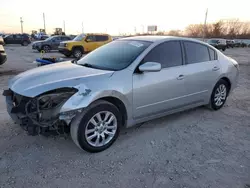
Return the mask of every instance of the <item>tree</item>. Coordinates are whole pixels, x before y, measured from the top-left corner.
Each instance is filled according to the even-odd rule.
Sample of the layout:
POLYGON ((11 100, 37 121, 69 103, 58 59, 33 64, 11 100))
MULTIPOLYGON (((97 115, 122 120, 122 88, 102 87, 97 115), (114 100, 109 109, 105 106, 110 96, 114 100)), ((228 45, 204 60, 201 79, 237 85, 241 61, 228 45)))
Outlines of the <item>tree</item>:
POLYGON ((185 30, 186 35, 193 37, 202 37, 203 35, 204 25, 202 24, 192 24, 188 26, 185 30))
POLYGON ((181 36, 182 35, 180 30, 170 30, 167 34, 167 35, 174 36, 181 36))
POLYGON ((224 22, 220 20, 221 21, 215 22, 217 23, 212 24, 212 37, 222 37, 224 34, 224 22))

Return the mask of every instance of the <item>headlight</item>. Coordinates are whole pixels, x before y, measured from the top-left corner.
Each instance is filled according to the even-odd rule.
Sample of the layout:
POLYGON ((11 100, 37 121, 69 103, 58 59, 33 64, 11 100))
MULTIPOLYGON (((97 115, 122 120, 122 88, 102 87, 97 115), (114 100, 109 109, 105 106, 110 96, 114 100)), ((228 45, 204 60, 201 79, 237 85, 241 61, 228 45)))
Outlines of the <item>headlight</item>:
POLYGON ((75 89, 69 89, 67 88, 68 91, 58 90, 60 91, 54 91, 47 94, 43 94, 43 95, 37 98, 37 102, 40 110, 51 109, 52 109, 58 106, 63 103, 68 99, 74 94, 78 91, 75 89))
POLYGON ((67 47, 67 43, 64 43, 64 47, 67 47))

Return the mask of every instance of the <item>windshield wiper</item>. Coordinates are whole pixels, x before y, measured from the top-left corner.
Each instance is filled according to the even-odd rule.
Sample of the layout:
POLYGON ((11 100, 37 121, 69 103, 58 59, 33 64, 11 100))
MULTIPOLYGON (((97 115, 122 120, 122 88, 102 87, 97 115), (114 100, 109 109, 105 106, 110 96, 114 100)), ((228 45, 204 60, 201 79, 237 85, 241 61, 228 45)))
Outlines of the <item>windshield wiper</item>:
POLYGON ((115 69, 112 69, 108 68, 95 65, 93 65, 88 63, 80 64, 75 63, 78 65, 84 66, 90 68, 104 70, 115 71, 115 69))
POLYGON ((84 64, 82 64, 80 65, 85 66, 91 68, 96 68, 96 67, 90 64, 86 63, 84 64))

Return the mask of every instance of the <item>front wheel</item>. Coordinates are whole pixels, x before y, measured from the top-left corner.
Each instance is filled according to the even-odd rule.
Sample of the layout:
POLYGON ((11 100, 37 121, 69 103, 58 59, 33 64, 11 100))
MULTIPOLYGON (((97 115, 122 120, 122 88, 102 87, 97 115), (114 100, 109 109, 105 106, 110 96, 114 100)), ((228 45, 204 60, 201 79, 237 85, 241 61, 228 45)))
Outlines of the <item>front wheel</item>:
POLYGON ((209 107, 214 110, 220 110, 218 109, 222 108, 226 101, 229 91, 229 87, 228 83, 224 80, 219 80, 215 86, 212 93, 210 100, 210 102, 209 107))
POLYGON ((49 53, 51 49, 50 46, 46 45, 42 47, 42 51, 43 50, 47 53, 48 51, 49 53))
POLYGON ((83 54, 82 50, 79 48, 75 48, 73 51, 73 56, 78 59, 81 58, 81 57, 83 54))
POLYGON ((120 113, 117 107, 110 103, 106 101, 101 100, 96 102, 95 102, 77 117, 73 121, 71 125, 71 136, 76 145, 78 145, 80 148, 89 152, 100 152, 106 149, 112 145, 117 138, 119 134, 122 123, 122 118, 120 113))

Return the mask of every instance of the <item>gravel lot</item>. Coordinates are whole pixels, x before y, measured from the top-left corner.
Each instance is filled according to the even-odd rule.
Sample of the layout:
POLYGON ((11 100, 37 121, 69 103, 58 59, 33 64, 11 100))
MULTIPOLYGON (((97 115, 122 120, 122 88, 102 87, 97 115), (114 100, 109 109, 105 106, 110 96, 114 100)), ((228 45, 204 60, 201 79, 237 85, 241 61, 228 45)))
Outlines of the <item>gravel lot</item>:
MULTIPOLYGON (((147 122, 140 126, 124 130, 114 145, 102 153, 92 154, 79 150, 74 144, 69 137, 59 137, 27 136, 25 132, 9 118, 5 106, 4 98, 0 95, 0 186, 5 188, 12 187, 33 187, 37 188, 42 187, 85 187, 89 188, 96 187, 140 188, 141 187, 156 188, 160 187, 169 188, 249 188, 250 184, 250 49, 228 49, 225 53, 238 61, 240 65, 240 78, 238 86, 230 96, 225 106, 219 111, 215 112, 202 107, 147 122)), ((1 90, 7 86, 8 79, 19 72, 35 67, 32 61, 41 55, 37 52, 32 52, 31 47, 11 46, 5 46, 9 60, 0 67, 0 86, 1 90)), ((62 56, 55 52, 49 55, 62 56)))

